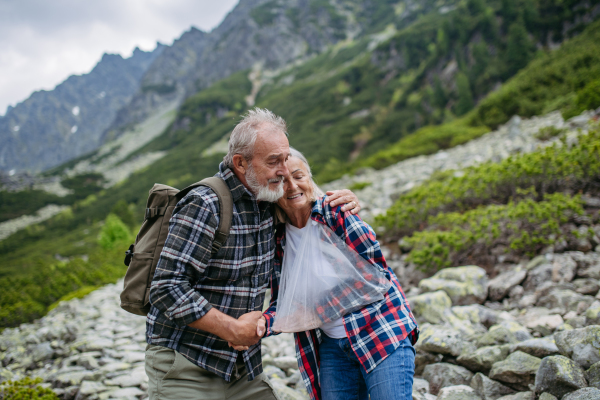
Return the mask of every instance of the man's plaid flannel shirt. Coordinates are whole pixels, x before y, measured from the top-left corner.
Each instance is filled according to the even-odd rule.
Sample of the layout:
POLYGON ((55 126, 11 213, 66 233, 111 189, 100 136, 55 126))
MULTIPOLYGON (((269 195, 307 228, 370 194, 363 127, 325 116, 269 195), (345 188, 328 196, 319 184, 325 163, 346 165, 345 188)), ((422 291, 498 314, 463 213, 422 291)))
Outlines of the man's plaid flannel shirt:
MULTIPOLYGON (((344 327, 352 348, 364 369, 369 373, 398 347, 401 341, 409 337, 413 346, 418 338, 417 324, 395 274, 387 265, 373 231, 369 225, 362 221, 359 217, 348 212, 342 214, 340 205, 333 208, 323 203, 323 199, 318 199, 312 208, 311 219, 320 223, 326 225, 371 264, 379 266, 392 284, 384 299, 344 316, 344 327)), ((320 363, 318 346, 321 341, 321 330, 317 330, 295 333, 296 352, 300 371, 310 396, 314 400, 320 400, 319 367, 320 363)), ((267 322, 267 336, 274 334, 272 327, 275 319, 280 276, 285 245, 285 226, 281 224, 277 227, 274 272, 271 278, 271 306, 264 312, 267 322)))
MULTIPOLYGON (((176 205, 169 226, 169 232, 156 269, 150 292, 151 309, 147 318, 146 338, 148 343, 170 348, 180 353, 193 363, 230 381, 238 352, 229 347, 226 341, 213 334, 187 326, 202 317, 213 307, 235 318, 252 311, 261 311, 272 270, 274 251, 271 204, 257 201, 230 170, 221 164, 218 176, 223 178, 231 191, 233 202, 233 217, 229 238, 218 253, 211 257, 211 248, 219 217, 219 204, 217 195, 208 187, 200 187, 191 191, 176 205)), ((250 380, 262 372, 260 341, 242 353, 250 380)))

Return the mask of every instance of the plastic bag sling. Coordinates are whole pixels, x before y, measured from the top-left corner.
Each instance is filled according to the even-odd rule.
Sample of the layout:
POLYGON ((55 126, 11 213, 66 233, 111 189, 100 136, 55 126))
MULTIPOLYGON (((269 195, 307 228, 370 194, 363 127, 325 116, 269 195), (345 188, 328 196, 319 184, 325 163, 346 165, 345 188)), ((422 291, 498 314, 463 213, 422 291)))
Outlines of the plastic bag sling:
POLYGON ((128 267, 124 280, 124 288, 120 296, 121 302, 121 308, 133 314, 146 316, 150 309, 149 294, 151 284, 159 258, 167 237, 169 226, 169 222, 176 204, 191 190, 200 186, 210 187, 217 195, 219 200, 219 223, 212 247, 212 254, 217 253, 227 239, 230 231, 233 214, 233 204, 230 190, 224 180, 218 177, 209 177, 187 187, 180 191, 164 184, 155 184, 149 193, 144 221, 134 243, 127 250, 124 262, 128 267))
MULTIPOLYGON (((352 249, 329 228, 310 219, 302 230, 300 242, 295 244, 288 237, 283 260, 276 314, 273 329, 278 332, 299 332, 314 329, 374 302, 382 300, 392 284, 379 267, 368 262, 352 249)), ((286 230, 291 228, 288 223, 286 230)))

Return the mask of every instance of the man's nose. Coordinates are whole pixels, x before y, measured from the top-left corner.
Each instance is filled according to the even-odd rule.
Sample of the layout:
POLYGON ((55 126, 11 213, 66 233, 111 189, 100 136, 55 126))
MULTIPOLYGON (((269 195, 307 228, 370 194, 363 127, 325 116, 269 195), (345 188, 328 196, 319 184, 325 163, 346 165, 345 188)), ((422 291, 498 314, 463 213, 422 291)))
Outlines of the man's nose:
POLYGON ((284 162, 280 164, 280 167, 276 174, 279 176, 288 177, 291 175, 287 166, 287 162, 284 162))

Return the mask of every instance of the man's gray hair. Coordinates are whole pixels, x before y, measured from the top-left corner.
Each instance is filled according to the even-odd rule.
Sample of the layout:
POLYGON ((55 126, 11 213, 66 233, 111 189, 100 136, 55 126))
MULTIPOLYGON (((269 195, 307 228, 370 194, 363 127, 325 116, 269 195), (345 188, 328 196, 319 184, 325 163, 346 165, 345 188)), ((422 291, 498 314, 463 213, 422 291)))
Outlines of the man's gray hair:
POLYGON ((273 132, 281 131, 287 135, 287 128, 285 120, 266 109, 262 109, 257 107, 247 112, 239 123, 235 127, 231 133, 228 145, 228 151, 223 160, 226 167, 233 167, 233 155, 240 154, 249 162, 252 160, 254 152, 254 146, 260 127, 264 124, 271 125, 273 132))

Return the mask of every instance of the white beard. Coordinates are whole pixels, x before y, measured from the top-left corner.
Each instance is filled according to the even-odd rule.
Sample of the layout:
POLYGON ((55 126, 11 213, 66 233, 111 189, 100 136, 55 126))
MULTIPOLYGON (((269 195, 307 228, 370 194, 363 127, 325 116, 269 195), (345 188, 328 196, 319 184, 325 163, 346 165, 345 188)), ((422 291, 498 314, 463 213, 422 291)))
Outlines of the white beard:
POLYGON ((284 196, 283 180, 283 176, 279 179, 269 179, 266 185, 261 185, 255 172, 250 163, 246 175, 246 179, 247 183, 251 190, 255 195, 257 200, 261 201, 265 201, 274 203, 284 196), (279 185, 273 190, 269 188, 269 183, 274 183, 279 181, 279 185))

